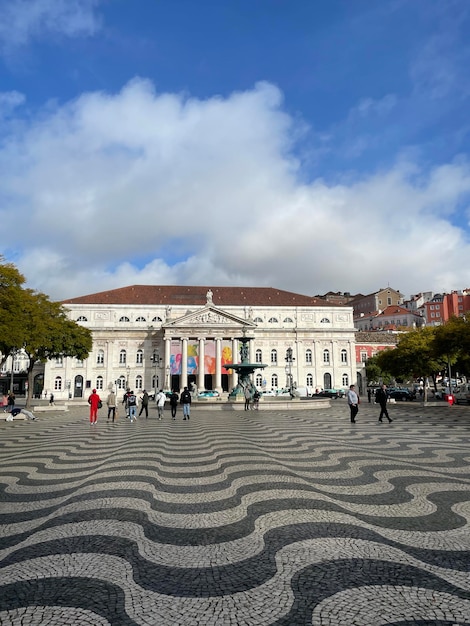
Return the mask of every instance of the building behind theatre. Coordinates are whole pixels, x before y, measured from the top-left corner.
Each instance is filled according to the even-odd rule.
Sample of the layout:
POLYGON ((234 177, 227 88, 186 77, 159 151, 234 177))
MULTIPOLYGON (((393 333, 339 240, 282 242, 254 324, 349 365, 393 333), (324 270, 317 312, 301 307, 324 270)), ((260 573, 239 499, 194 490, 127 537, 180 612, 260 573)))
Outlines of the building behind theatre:
POLYGON ((352 308, 303 295, 271 288, 242 287, 166 286, 136 285, 70 299, 63 302, 71 318, 90 329, 93 335, 93 347, 86 361, 68 358, 47 362, 44 373, 44 393, 54 393, 56 399, 87 398, 91 389, 106 390, 113 387, 120 391, 129 386, 135 391, 163 388, 181 390, 184 386, 229 391, 236 385, 237 379, 234 372, 223 367, 225 363, 240 362, 239 339, 244 336, 249 337, 249 362, 267 364, 266 368, 257 372, 253 381, 260 390, 280 389, 289 383, 289 373, 293 384, 311 389, 345 387, 356 381, 356 359, 352 308), (289 370, 286 354, 288 348, 292 348, 293 360, 289 370))

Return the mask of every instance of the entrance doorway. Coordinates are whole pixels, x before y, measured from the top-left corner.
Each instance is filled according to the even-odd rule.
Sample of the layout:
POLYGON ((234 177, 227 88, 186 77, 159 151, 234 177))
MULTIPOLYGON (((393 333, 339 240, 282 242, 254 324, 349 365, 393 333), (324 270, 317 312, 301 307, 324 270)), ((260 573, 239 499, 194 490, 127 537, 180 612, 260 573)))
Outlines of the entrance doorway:
POLYGON ((83 397, 83 376, 79 375, 77 375, 74 380, 74 398, 79 398, 83 397))

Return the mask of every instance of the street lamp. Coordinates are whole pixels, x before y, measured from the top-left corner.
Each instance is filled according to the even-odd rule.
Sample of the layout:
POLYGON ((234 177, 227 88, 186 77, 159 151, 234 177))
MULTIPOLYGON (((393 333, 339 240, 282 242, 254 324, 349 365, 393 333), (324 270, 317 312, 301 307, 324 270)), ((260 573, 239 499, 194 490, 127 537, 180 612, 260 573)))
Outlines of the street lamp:
POLYGON ((295 360, 293 356, 293 350, 290 346, 286 352, 286 356, 285 358, 286 364, 287 386, 292 397, 293 395, 293 382, 292 369, 292 365, 295 360))

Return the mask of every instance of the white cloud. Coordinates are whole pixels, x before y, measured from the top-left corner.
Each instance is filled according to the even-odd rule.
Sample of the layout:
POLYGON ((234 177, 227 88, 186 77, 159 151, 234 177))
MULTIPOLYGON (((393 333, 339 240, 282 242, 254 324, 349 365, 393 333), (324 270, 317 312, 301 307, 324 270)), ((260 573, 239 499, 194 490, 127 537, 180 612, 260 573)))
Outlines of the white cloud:
POLYGON ((393 168, 359 180, 345 179, 342 184, 330 185, 320 180, 301 182, 291 140, 297 132, 296 122, 282 110, 282 93, 270 84, 261 83, 252 90, 202 101, 175 94, 156 94, 150 81, 135 79, 116 94, 89 93, 51 112, 45 112, 19 134, 11 135, 0 150, 0 168, 3 178, 0 199, 0 217, 4 232, 16 232, 6 256, 13 258, 33 286, 59 299, 137 283, 157 284, 268 285, 309 294, 333 290, 369 292, 387 283, 408 295, 421 290, 462 288, 470 285, 470 251, 467 224, 455 225, 457 210, 470 192, 470 165, 461 159, 422 172, 413 162, 397 163, 393 168))
POLYGON ((100 0, 0 0, 0 48, 5 54, 18 47, 26 45, 32 40, 59 35, 72 37, 93 35, 99 29, 99 21, 95 12, 95 8, 100 0))

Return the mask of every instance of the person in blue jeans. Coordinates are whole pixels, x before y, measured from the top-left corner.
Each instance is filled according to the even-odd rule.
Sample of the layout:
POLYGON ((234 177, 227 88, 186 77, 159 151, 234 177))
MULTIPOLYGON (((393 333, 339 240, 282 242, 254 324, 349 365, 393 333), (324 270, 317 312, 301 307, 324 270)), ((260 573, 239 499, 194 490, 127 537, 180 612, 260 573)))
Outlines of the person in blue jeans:
POLYGON ((127 406, 129 414, 129 418, 131 423, 135 421, 136 419, 137 399, 133 391, 130 391, 130 392, 127 397, 127 406))
POLYGON ((184 387, 184 389, 181 395, 181 397, 180 401, 182 405, 183 409, 183 420, 189 420, 190 418, 191 395, 187 387, 184 387))

